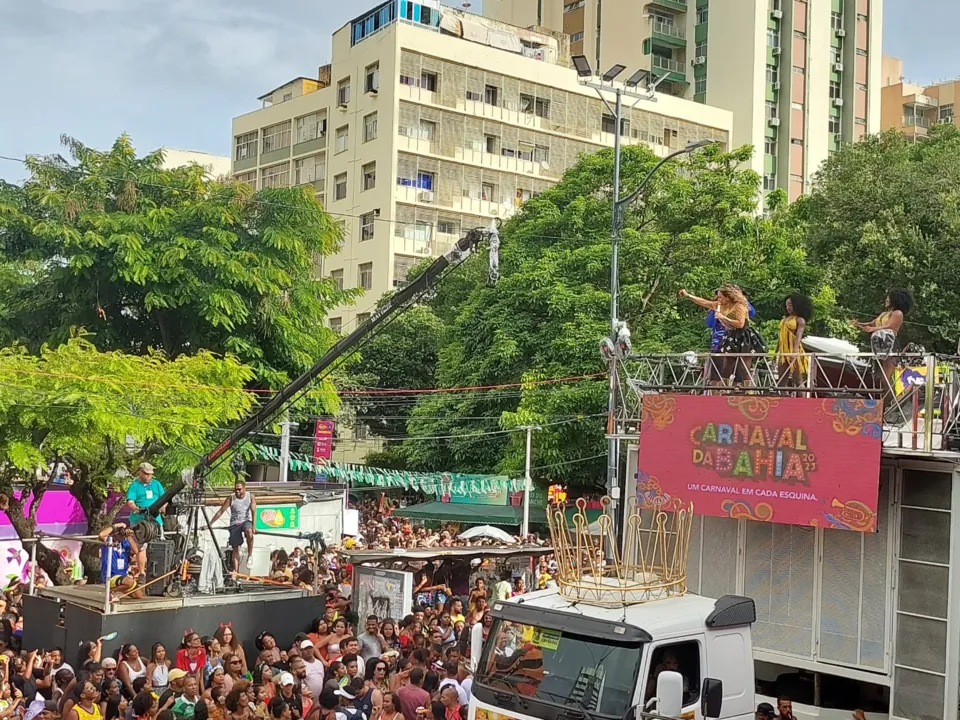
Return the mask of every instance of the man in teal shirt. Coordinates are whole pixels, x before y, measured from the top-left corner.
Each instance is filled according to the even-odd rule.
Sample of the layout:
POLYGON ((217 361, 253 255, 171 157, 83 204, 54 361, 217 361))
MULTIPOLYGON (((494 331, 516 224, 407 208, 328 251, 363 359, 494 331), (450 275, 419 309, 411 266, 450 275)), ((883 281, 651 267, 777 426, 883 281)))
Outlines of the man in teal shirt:
MULTIPOLYGON (((131 484, 127 492, 127 506, 130 511, 129 520, 131 527, 146 516, 142 511, 147 509, 157 501, 164 492, 162 484, 154 478, 154 468, 151 463, 144 462, 139 465, 137 477, 131 484)), ((140 548, 138 555, 139 564, 142 569, 146 568, 146 542, 140 548)), ((163 522, 158 512, 154 517, 158 523, 163 522)))

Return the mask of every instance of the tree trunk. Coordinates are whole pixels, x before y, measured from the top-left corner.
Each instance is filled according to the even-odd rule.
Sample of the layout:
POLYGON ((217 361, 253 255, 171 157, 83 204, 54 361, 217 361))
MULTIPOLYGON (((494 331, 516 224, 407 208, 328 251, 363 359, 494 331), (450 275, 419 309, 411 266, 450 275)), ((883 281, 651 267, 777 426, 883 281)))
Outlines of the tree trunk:
MULTIPOLYGON (((90 467, 74 465, 74 483, 70 488, 71 495, 77 500, 81 507, 87 520, 88 534, 95 535, 113 521, 117 512, 122 506, 122 500, 109 507, 106 506, 107 495, 97 491, 90 479, 90 467)), ((99 545, 86 542, 82 544, 79 556, 88 580, 99 581, 100 573, 99 545)))

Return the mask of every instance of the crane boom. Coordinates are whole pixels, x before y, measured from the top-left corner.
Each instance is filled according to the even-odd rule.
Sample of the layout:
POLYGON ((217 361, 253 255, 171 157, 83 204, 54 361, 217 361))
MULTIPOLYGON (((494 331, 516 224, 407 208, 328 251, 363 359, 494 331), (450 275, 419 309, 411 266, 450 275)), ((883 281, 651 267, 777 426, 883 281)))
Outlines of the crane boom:
POLYGON ((242 422, 218 445, 193 468, 194 479, 202 477, 216 461, 235 449, 247 438, 267 425, 312 382, 329 371, 336 362, 356 349, 360 343, 376 329, 397 314, 407 309, 412 303, 426 294, 450 270, 466 259, 488 233, 481 229, 472 229, 447 252, 435 260, 426 270, 389 298, 364 322, 336 343, 309 369, 293 380, 254 413, 242 422))

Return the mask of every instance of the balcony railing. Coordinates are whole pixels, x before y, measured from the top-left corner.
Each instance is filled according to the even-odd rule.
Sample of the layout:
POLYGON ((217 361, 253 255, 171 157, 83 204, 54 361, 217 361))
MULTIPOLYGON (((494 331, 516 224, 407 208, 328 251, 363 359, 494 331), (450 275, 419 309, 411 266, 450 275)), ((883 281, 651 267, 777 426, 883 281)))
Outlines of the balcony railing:
POLYGON ((669 72, 677 73, 685 76, 685 66, 683 63, 656 55, 653 55, 653 67, 656 69, 660 69, 669 72))
POLYGON ((921 116, 905 115, 903 118, 903 127, 914 127, 929 128, 932 122, 927 118, 921 116))
POLYGON ((685 33, 684 29, 673 24, 655 20, 652 25, 652 30, 654 37, 659 37, 668 39, 674 41, 685 41, 685 33))
POLYGON ((687 0, 650 0, 649 5, 660 7, 679 12, 686 12, 688 8, 687 0))
POLYGON ((800 386, 792 384, 782 375, 778 357, 773 355, 723 355, 735 362, 735 369, 730 374, 741 379, 739 385, 708 380, 705 371, 710 355, 692 352, 681 354, 637 355, 618 360, 618 434, 626 438, 639 437, 642 400, 645 395, 667 392, 686 394, 737 394, 773 397, 855 397, 883 400, 883 447, 891 450, 922 452, 960 451, 960 357, 928 354, 901 354, 886 360, 871 353, 837 354, 805 354, 810 369, 800 386))

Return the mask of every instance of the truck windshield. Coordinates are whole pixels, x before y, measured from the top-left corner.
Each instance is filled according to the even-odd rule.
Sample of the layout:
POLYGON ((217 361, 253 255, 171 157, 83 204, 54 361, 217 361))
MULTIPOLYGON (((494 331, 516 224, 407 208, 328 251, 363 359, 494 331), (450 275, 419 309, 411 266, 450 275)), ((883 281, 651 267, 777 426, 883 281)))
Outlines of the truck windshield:
POLYGON ((491 628, 478 669, 477 683, 491 688, 512 691, 527 699, 538 699, 548 703, 573 706, 596 715, 620 718, 632 704, 641 658, 642 643, 624 644, 601 638, 579 635, 560 630, 497 619, 491 628))

